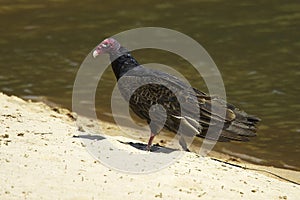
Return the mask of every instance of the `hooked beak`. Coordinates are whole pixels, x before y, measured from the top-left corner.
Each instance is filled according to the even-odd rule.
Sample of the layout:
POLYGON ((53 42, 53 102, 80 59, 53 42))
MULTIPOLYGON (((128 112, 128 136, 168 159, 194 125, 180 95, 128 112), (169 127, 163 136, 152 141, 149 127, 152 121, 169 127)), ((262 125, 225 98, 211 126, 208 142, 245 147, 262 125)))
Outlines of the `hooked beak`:
POLYGON ((92 56, 93 54, 94 59, 95 58, 102 52, 99 51, 101 50, 97 48, 97 49, 94 50, 92 56))

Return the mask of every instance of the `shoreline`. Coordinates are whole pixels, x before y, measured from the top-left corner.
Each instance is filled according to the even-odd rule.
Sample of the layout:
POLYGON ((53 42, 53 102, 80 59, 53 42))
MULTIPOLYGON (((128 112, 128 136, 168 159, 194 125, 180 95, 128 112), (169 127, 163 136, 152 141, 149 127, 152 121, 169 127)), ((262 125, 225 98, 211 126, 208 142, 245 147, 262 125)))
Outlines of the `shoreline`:
MULTIPOLYGON (((178 161, 164 169, 148 174, 133 175, 116 171, 104 166, 96 159, 91 156, 85 148, 80 139, 73 137, 79 131, 75 121, 77 115, 63 108, 52 108, 41 102, 26 101, 14 96, 10 96, 0 93, 1 110, 0 123, 0 160, 1 164, 0 179, 1 188, 0 193, 0 199, 49 199, 58 197, 62 199, 88 199, 104 197, 104 199, 128 198, 145 199, 163 198, 184 199, 196 199, 202 197, 206 199, 232 198, 237 199, 255 199, 259 198, 274 199, 296 199, 300 194, 299 185, 284 181, 282 177, 298 183, 300 182, 300 172, 296 171, 252 164, 242 161, 235 157, 214 152, 200 161, 195 153, 184 152, 182 157, 178 161), (278 175, 282 178, 276 177, 270 173, 278 175)), ((107 122, 94 122, 87 120, 87 124, 99 123, 108 133, 112 142, 119 140, 127 141, 135 141, 128 138, 115 136, 121 131, 114 125, 107 122)), ((127 145, 121 146, 129 151, 134 151, 131 147, 127 145)), ((142 151, 138 150, 134 152, 140 153, 142 151)), ((91 129, 95 128, 90 124, 91 129)))

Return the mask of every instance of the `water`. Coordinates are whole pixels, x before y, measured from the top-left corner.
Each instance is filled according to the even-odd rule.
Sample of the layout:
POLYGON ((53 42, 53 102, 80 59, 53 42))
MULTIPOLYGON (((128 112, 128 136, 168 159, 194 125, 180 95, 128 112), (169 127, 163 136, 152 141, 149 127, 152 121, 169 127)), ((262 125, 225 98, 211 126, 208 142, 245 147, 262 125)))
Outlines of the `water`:
MULTIPOLYGON (((78 69, 85 56, 104 38, 128 29, 146 26, 154 26, 174 29, 190 36, 202 44, 210 54, 221 71, 226 88, 228 101, 263 119, 261 124, 258 137, 254 138, 248 143, 223 143, 217 145, 216 150, 241 154, 256 158, 250 160, 287 168, 293 167, 300 168, 299 154, 300 150, 300 109, 299 98, 300 72, 299 67, 300 59, 299 55, 300 51, 299 33, 300 27, 300 4, 296 1, 236 1, 217 0, 213 1, 175 1, 156 4, 148 0, 144 0, 136 2, 112 1, 80 1, 76 0, 68 1, 52 0, 42 2, 37 0, 25 1, 16 1, 0 0, 0 91, 9 94, 32 98, 43 97, 65 107, 71 108, 71 99, 73 83, 78 69)), ((192 84, 201 89, 206 89, 199 77, 193 77, 194 69, 185 67, 188 64, 177 56, 154 50, 144 50, 133 53, 141 63, 156 62, 171 66, 188 77, 192 84)), ((111 70, 107 70, 101 81, 101 87, 97 91, 98 115, 100 119, 113 120, 104 113, 110 113, 110 95, 115 82, 111 70)))

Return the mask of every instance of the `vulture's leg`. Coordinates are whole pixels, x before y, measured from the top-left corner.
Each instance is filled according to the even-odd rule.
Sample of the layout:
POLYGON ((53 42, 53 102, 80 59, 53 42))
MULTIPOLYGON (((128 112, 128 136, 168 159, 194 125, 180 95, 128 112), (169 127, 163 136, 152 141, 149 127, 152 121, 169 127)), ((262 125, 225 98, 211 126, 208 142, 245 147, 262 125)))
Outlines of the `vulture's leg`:
POLYGON ((151 146, 154 138, 156 134, 155 134, 151 132, 150 139, 149 137, 148 143, 146 149, 148 151, 152 150, 151 149, 151 146))
POLYGON ((187 146, 186 142, 183 136, 181 135, 180 134, 179 143, 184 151, 190 152, 190 151, 187 146))
POLYGON ((147 150, 149 151, 151 150, 151 146, 154 138, 163 128, 167 118, 166 110, 165 109, 162 105, 159 104, 151 105, 151 106, 149 110, 149 117, 148 122, 151 132, 151 133, 147 146, 147 150))

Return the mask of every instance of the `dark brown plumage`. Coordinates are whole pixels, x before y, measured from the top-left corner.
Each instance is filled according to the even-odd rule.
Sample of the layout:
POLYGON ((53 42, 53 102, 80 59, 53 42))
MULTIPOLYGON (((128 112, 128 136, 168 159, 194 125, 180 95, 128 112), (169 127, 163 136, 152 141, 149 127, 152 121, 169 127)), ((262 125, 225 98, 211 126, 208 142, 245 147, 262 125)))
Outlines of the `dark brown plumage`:
MULTIPOLYGON (((212 140, 225 141, 235 140, 240 141, 247 141, 248 137, 252 137, 256 135, 256 125, 261 119, 247 114, 234 106, 215 96, 210 96, 202 92, 195 88, 192 88, 174 76, 163 72, 146 68, 142 66, 133 58, 128 50, 123 47, 113 38, 109 38, 101 42, 93 53, 94 57, 103 53, 108 53, 112 62, 112 67, 115 75, 118 81, 118 87, 122 95, 129 104, 133 112, 143 119, 147 121, 151 129, 151 133, 147 148, 149 151, 154 137, 163 127, 175 133, 179 133, 180 135, 192 137, 192 136, 205 137, 212 140), (215 130, 213 134, 207 134, 208 126, 215 130)), ((182 136, 179 142, 183 149, 189 150, 182 136)))

